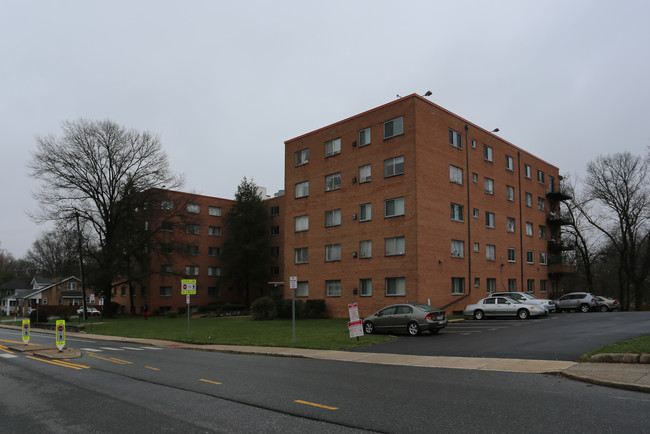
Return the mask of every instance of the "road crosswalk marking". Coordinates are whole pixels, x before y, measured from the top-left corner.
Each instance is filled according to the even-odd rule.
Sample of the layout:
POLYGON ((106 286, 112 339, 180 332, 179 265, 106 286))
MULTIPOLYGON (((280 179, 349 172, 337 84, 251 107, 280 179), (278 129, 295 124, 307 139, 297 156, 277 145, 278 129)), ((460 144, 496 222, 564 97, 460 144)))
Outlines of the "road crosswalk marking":
POLYGON ((17 355, 9 354, 0 354, 0 357, 3 358, 14 358, 18 357, 17 355))

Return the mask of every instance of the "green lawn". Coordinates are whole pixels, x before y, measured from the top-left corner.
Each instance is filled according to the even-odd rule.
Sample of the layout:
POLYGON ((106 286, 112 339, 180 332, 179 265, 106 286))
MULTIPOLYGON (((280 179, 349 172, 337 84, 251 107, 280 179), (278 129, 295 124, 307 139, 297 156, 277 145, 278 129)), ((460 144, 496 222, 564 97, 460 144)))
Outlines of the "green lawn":
POLYGON ((586 360, 593 355, 605 353, 622 353, 645 354, 650 354, 650 335, 646 335, 635 338, 611 344, 606 345, 600 348, 585 354, 580 357, 581 360, 586 360))

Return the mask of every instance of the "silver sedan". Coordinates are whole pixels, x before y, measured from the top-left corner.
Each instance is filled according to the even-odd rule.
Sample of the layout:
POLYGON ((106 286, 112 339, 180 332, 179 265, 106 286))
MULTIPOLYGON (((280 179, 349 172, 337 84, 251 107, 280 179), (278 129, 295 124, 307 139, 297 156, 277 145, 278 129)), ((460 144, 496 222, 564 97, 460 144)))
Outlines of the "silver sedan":
POLYGON ((515 316, 524 319, 531 317, 543 316, 547 315, 547 311, 543 306, 527 303, 523 303, 507 297, 488 297, 480 300, 476 304, 467 305, 463 313, 466 316, 472 316, 478 320, 488 317, 496 317, 515 316))

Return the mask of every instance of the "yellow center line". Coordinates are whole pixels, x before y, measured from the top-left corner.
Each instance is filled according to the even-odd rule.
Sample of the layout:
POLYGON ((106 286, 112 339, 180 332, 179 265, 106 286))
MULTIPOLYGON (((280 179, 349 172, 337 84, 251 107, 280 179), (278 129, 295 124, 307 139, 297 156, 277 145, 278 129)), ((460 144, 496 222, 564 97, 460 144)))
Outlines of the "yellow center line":
MULTIPOLYGON (((24 345, 25 343, 22 341, 6 340, 0 339, 0 342, 12 343, 17 344, 22 344, 24 345)), ((37 345, 39 344, 31 343, 26 344, 28 345, 37 345)))
POLYGON ((90 369, 90 367, 89 366, 74 364, 67 362, 56 360, 47 360, 37 357, 29 356, 29 355, 25 357, 35 360, 36 360, 47 363, 53 364, 59 366, 66 367, 78 370, 85 369, 90 369))
POLYGON ((155 368, 150 366, 145 366, 145 368, 152 370, 158 371, 160 370, 159 368, 155 368))
POLYGON ((331 410, 338 410, 338 408, 310 402, 305 401, 301 400, 295 400, 294 402, 298 403, 312 406, 326 409, 331 410))
POLYGON ((11 351, 6 348, 8 347, 2 346, 0 344, 0 351, 3 351, 10 354, 14 354, 15 353, 11 351))
POLYGON ((132 362, 124 361, 119 359, 113 358, 107 358, 99 356, 96 355, 91 353, 87 353, 87 356, 92 357, 111 362, 119 364, 132 364, 132 362))
POLYGON ((218 385, 223 384, 220 382, 218 382, 205 379, 201 379, 198 381, 207 382, 205 383, 210 383, 218 385))

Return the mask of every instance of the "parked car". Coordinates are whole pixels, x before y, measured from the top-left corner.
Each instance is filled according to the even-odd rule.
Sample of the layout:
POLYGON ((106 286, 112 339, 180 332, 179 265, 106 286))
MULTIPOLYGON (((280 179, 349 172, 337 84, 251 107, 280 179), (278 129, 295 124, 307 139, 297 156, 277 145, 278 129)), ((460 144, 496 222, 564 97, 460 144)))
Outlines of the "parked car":
POLYGON ((539 305, 545 308, 549 312, 554 312, 556 309, 556 307, 552 300, 538 298, 531 294, 522 292, 495 292, 490 294, 490 297, 501 296, 509 297, 520 302, 539 305))
POLYGON ((523 303, 508 297, 488 297, 480 300, 474 304, 467 305, 463 313, 466 316, 473 316, 476 320, 481 320, 487 317, 510 316, 516 316, 522 319, 526 319, 530 317, 546 316, 548 313, 546 309, 539 305, 528 303, 523 303))
POLYGON ((371 334, 377 332, 386 332, 391 331, 398 332, 405 331, 413 336, 417 335, 422 331, 429 330, 433 335, 446 326, 448 322, 445 311, 422 303, 402 303, 388 306, 369 316, 363 319, 363 329, 366 334, 371 334))
MULTIPOLYGON (((88 316, 100 316, 101 314, 101 312, 97 309, 93 307, 88 307, 86 308, 88 316)), ((81 309, 77 309, 77 315, 83 315, 83 308, 79 308, 81 309)))
POLYGON ((610 297, 602 296, 596 296, 598 303, 598 308, 601 312, 616 311, 620 310, 620 304, 617 300, 610 297))
POLYGON ((584 313, 594 310, 598 307, 598 302, 596 298, 593 294, 585 292, 572 292, 564 295, 557 299, 553 300, 559 313, 564 310, 573 310, 580 311, 584 313))

